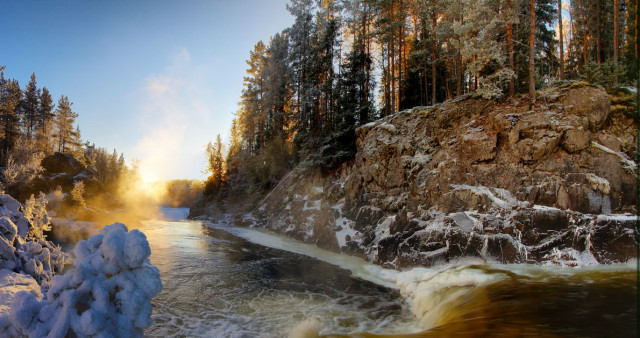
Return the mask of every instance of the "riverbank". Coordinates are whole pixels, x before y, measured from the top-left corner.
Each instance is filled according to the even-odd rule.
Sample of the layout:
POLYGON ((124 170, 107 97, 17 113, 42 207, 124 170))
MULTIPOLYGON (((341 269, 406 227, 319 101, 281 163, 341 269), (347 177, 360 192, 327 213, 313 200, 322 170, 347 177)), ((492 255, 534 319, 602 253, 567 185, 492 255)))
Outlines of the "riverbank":
MULTIPOLYGON (((267 229, 337 252, 356 255, 383 266, 393 268, 440 265, 472 256, 487 262, 579 266, 606 263, 624 262, 635 257, 634 239, 637 165, 632 159, 636 144, 635 119, 612 107, 610 98, 604 90, 581 83, 566 83, 542 90, 535 104, 523 98, 498 102, 466 97, 431 107, 419 107, 392 115, 358 128, 357 157, 331 173, 323 173, 304 162, 283 179, 280 184, 248 212, 235 213, 233 222, 267 229)), ((218 219, 235 208, 222 202, 195 206, 190 216, 218 219)))

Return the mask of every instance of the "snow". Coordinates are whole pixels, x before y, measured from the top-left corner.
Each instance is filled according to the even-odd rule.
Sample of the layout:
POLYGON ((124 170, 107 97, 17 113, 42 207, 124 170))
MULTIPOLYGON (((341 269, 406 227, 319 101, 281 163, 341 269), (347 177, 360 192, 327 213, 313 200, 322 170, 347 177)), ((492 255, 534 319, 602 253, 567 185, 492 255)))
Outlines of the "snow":
POLYGON ((562 211, 560 209, 552 207, 541 205, 534 205, 533 208, 534 210, 546 212, 554 211, 558 212, 562 211))
POLYGON ((589 173, 585 175, 589 183, 592 187, 595 190, 599 190, 604 194, 608 195, 610 192, 610 184, 608 180, 604 178, 597 176, 594 174, 589 173))
POLYGON ((393 134, 397 133, 397 129, 396 126, 393 125, 385 122, 378 125, 377 128, 384 130, 393 134))
POLYGON ((387 269, 375 264, 370 263, 359 257, 341 254, 319 248, 312 244, 305 243, 286 237, 279 236, 265 230, 252 228, 228 227, 209 224, 209 227, 216 229, 223 230, 233 235, 263 246, 274 248, 304 255, 315 258, 351 271, 352 275, 358 278, 365 280, 390 288, 397 289, 396 280, 399 272, 395 270, 387 269))
MULTIPOLYGON (((50 225, 46 209, 47 201, 42 193, 37 199, 32 196, 24 206, 9 196, 0 194, 0 336, 50 336, 54 337, 99 335, 104 336, 142 336, 144 328, 151 325, 151 299, 163 289, 158 269, 150 264, 149 258, 151 251, 145 235, 137 230, 130 231, 122 224, 118 223, 105 227, 87 240, 79 242, 74 251, 75 256, 74 269, 63 275, 59 275, 68 259, 68 254, 62 252, 60 247, 45 239, 44 231, 49 229, 50 225)), ((92 231, 97 231, 97 227, 91 226, 92 231)))
MULTIPOLYGON (((4 335, 17 332, 21 335, 59 337, 68 335, 81 336, 95 335, 106 336, 142 337, 144 328, 151 325, 151 299, 163 289, 158 269, 150 264, 149 258, 151 251, 145 235, 137 230, 128 231, 126 225, 116 223, 105 227, 98 234, 78 243, 74 250, 75 259, 74 268, 65 274, 53 277, 46 295, 42 300, 31 292, 20 292, 15 295, 11 311, 9 315, 10 327, 5 327, 4 335)), ((6 318, 0 319, 0 323, 6 322, 6 318)))
POLYGON ((360 127, 361 128, 366 129, 375 127, 379 122, 377 121, 374 121, 370 122, 360 127))
POLYGON ((347 237, 348 235, 350 240, 355 240, 360 233, 350 227, 356 223, 352 221, 345 217, 341 217, 336 220, 336 225, 341 229, 335 232, 335 233, 338 244, 340 248, 345 247, 347 243, 347 237))
POLYGON ((624 222, 633 221, 637 221, 638 217, 637 215, 629 214, 611 214, 609 215, 598 215, 597 217, 597 221, 620 221, 624 222))
POLYGON ((578 267, 596 266, 600 265, 590 250, 579 251, 572 248, 568 248, 560 250, 555 247, 552 252, 543 257, 547 259, 551 259, 544 262, 545 265, 550 266, 573 267, 580 266, 578 267))
POLYGON ((619 158, 623 168, 624 169, 628 171, 633 172, 637 169, 637 165, 634 161, 629 159, 626 154, 617 152, 594 141, 592 141, 592 145, 598 149, 599 149, 605 152, 618 157, 619 158))
POLYGON ((467 190, 477 195, 483 195, 488 197, 492 202, 494 204, 501 208, 509 209, 518 206, 523 203, 519 201, 507 190, 499 188, 489 188, 484 186, 456 185, 450 185, 456 191, 460 191, 467 190))

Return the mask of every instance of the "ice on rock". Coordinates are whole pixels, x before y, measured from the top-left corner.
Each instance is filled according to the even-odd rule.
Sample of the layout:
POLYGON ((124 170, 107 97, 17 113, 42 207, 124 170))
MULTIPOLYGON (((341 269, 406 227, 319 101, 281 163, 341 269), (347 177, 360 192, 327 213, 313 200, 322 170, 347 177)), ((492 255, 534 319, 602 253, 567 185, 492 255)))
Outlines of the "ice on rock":
POLYGON ((125 225, 118 223, 102 228, 99 234, 77 244, 74 252, 75 256, 74 269, 65 274, 54 277, 44 299, 40 300, 31 293, 23 292, 16 295, 10 318, 14 330, 20 335, 61 337, 69 335, 82 336, 98 335, 103 336, 120 336, 125 337, 142 336, 144 328, 151 325, 151 299, 163 289, 158 269, 150 263, 149 258, 151 252, 148 241, 143 233, 137 230, 128 231, 125 225))

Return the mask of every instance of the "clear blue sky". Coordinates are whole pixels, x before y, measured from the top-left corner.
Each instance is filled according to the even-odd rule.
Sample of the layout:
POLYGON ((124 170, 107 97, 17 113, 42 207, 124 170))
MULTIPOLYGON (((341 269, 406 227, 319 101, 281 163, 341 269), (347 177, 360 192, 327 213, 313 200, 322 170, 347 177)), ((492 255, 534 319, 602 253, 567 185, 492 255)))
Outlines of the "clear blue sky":
POLYGON ((203 146, 218 134, 227 139, 233 114, 237 109, 249 52, 258 40, 268 43, 269 37, 291 25, 294 19, 286 10, 287 0, 215 0, 43 1, 0 1, 0 20, 3 32, 0 50, 0 65, 6 65, 5 77, 18 79, 23 88, 35 71, 39 88, 46 86, 57 101, 61 94, 68 96, 79 116, 77 120, 82 132, 82 138, 103 147, 123 152, 128 160, 138 159, 146 179, 201 178, 205 166, 203 146))

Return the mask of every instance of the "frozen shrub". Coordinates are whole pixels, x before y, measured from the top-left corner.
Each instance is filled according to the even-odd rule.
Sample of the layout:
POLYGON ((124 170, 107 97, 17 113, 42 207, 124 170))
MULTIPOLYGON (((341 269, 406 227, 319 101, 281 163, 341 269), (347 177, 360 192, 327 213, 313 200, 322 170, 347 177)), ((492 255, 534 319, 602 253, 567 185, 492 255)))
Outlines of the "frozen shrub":
POLYGON ((83 208, 87 206, 84 200, 85 184, 81 181, 75 181, 74 184, 73 190, 71 192, 71 196, 74 202, 76 202, 79 206, 83 208))
POLYGON ((43 300, 28 292, 21 292, 17 294, 9 317, 11 325, 7 326, 5 334, 16 332, 20 335, 61 337, 66 336, 88 336, 93 335, 130 337, 143 335, 144 328, 151 325, 151 306, 150 299, 163 290, 158 268, 150 264, 149 258, 151 251, 145 235, 137 230, 128 231, 125 225, 116 223, 102 229, 99 234, 77 244, 74 251, 75 258, 74 269, 65 274, 53 277, 50 287, 43 300))
POLYGON ((51 230, 50 220, 47 213, 46 207, 48 202, 44 193, 41 192, 39 198, 35 199, 33 194, 25 203, 24 210, 24 215, 31 224, 27 235, 27 239, 44 240, 45 238, 44 232, 51 230))

